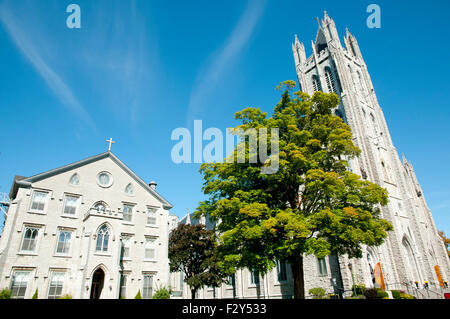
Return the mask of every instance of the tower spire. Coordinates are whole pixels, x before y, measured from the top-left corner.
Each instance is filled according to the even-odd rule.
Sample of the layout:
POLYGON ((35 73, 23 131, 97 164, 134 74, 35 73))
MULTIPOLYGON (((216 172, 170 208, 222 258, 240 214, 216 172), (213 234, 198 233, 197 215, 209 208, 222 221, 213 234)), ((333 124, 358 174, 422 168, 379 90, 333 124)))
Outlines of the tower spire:
POLYGON ((316 18, 318 25, 319 29, 322 29, 322 27, 320 23, 320 21, 318 17, 316 17, 316 18))

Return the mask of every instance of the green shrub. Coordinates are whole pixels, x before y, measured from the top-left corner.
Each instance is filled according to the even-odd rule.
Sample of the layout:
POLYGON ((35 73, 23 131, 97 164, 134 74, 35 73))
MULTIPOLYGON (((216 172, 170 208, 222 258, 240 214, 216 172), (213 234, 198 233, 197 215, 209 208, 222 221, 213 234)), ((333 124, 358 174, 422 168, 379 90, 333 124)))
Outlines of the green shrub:
POLYGON ((400 299, 415 299, 417 298, 412 295, 404 293, 400 293, 400 299))
POLYGON ((138 292, 135 297, 134 299, 142 299, 142 297, 139 289, 138 292))
POLYGON ((37 288, 33 296, 32 295, 32 299, 38 299, 38 290, 37 288))
POLYGON ((6 288, 0 291, 0 299, 11 299, 11 293, 9 289, 6 288))
POLYGON ((347 297, 344 299, 366 299, 364 295, 358 295, 356 296, 347 297))
POLYGON ((62 296, 57 299, 72 299, 72 296, 70 294, 66 294, 62 296))
POLYGON ((318 287, 316 288, 312 288, 309 290, 309 294, 314 296, 314 299, 321 299, 323 298, 325 294, 325 290, 322 288, 318 287))
POLYGON ((385 298, 389 299, 389 294, 385 291, 379 288, 378 289, 378 299, 387 299, 385 298))
POLYGON ((364 290, 365 292, 366 288, 364 284, 357 284, 352 286, 352 296, 355 296, 355 292, 356 290, 356 295, 364 295, 364 290))
POLYGON ((364 292, 364 297, 365 295, 366 299, 379 299, 378 294, 378 289, 376 288, 366 288, 364 292))
POLYGON ((170 299, 170 295, 172 291, 171 290, 170 288, 160 287, 162 288, 157 289, 155 293, 152 298, 153 299, 170 299))
POLYGON ((394 299, 401 299, 401 298, 400 294, 401 296, 400 290, 391 290, 392 295, 394 299))

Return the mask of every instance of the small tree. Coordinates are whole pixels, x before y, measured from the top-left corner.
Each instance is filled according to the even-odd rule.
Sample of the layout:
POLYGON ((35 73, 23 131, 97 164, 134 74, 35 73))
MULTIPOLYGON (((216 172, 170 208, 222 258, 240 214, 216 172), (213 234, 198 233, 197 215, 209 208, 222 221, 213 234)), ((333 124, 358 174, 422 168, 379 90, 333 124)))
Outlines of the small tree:
POLYGON ((195 295, 197 290, 205 286, 217 286, 226 281, 227 274, 221 271, 217 265, 216 242, 214 232, 210 230, 206 230, 204 225, 195 225, 181 224, 171 232, 169 240, 169 250, 170 270, 173 272, 182 271, 185 275, 185 282, 190 286, 192 299, 195 299, 195 295))
POLYGON ((318 287, 316 288, 312 288, 309 290, 309 294, 313 296, 316 299, 322 299, 325 295, 325 290, 322 288, 318 287))
POLYGON ((38 290, 37 288, 33 296, 32 295, 32 299, 38 299, 38 290))
POLYGON ((170 299, 171 292, 172 292, 171 288, 162 287, 158 289, 157 289, 154 294, 152 298, 153 299, 170 299))
POLYGON ((134 299, 142 299, 141 292, 140 294, 140 289, 139 289, 137 294, 136 295, 134 299))
POLYGON ((359 295, 364 295, 364 290, 365 292, 366 288, 364 284, 356 284, 352 286, 352 296, 355 296, 355 292, 356 292, 356 296, 359 295))
POLYGON ((0 299, 11 299, 11 293, 9 289, 5 288, 4 289, 0 291, 0 299))

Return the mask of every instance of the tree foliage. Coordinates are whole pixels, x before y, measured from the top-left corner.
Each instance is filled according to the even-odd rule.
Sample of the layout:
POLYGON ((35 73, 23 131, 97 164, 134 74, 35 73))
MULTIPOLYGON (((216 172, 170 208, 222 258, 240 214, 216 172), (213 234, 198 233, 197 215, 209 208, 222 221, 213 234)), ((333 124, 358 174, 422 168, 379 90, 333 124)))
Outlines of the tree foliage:
POLYGON ((159 287, 155 292, 152 298, 153 299, 170 299, 170 294, 171 296, 172 291, 170 287, 169 288, 163 287, 159 287))
MULTIPOLYGON (((247 108, 235 114, 235 118, 243 123, 233 130, 241 139, 233 153, 233 162, 229 159, 221 163, 203 163, 200 169, 204 179, 203 191, 210 198, 200 203, 197 214, 210 216, 220 221, 216 230, 221 234, 219 244, 220 266, 230 272, 245 267, 264 273, 273 268, 277 259, 291 263, 294 279, 294 294, 296 298, 304 298, 303 255, 315 255, 320 258, 332 254, 347 254, 351 257, 362 257, 362 245, 377 246, 383 242, 392 226, 380 216, 381 206, 387 204, 387 191, 379 186, 366 180, 348 170, 349 160, 359 155, 360 151, 353 143, 351 129, 341 118, 332 113, 339 103, 338 95, 317 92, 311 97, 305 93, 297 92, 291 97, 294 81, 288 81, 281 84, 277 89, 285 89, 270 118, 258 108, 247 108), (242 133, 251 128, 266 128, 269 133, 273 127, 279 131, 279 159, 273 156, 266 162, 249 163, 250 150, 246 143, 249 139, 242 133), (279 170, 273 174, 262 174, 260 168, 278 160, 279 170), (245 152, 246 163, 237 163, 238 152, 245 152)), ((272 138, 270 134, 257 136, 258 142, 262 138, 272 138)), ((270 142, 264 141, 270 147, 270 142)))
POLYGON ((169 251, 170 269, 172 272, 181 271, 185 274, 185 282, 191 287, 192 299, 195 299, 195 294, 197 290, 205 286, 217 286, 224 282, 227 275, 221 271, 217 264, 217 260, 216 239, 213 231, 205 229, 205 225, 197 225, 181 224, 171 232, 169 240, 169 251))
POLYGON ((0 291, 0 299, 11 299, 11 291, 9 289, 5 288, 0 291))
POLYGON ((444 232, 445 231, 439 231, 438 233, 439 235, 442 239, 444 243, 444 245, 447 251, 448 256, 450 259, 450 238, 447 238, 444 232))
POLYGON ((136 295, 134 299, 142 299, 141 293, 139 288, 137 295, 136 293, 136 295))

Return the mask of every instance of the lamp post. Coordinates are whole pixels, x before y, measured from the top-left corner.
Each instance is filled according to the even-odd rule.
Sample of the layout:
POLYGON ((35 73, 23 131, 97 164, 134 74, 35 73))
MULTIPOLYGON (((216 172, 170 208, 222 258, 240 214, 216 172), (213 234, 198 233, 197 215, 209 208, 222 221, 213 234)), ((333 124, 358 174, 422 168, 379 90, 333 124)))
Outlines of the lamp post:
POLYGON ((357 296, 356 289, 355 280, 354 282, 354 277, 352 269, 352 264, 350 263, 349 262, 348 267, 351 273, 353 286, 353 289, 355 297, 357 296))

